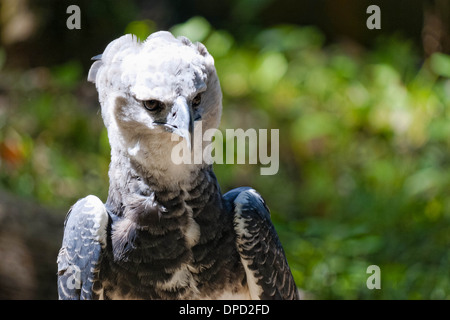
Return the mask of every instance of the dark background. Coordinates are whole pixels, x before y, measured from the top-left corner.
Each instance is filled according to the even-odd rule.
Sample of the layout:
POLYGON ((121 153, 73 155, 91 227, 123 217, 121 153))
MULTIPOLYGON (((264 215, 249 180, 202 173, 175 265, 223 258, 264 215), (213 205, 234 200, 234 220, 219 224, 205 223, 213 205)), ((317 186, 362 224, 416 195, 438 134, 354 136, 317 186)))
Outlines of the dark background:
MULTIPOLYGON (((99 52, 113 39, 123 32, 130 21, 148 19, 153 21, 158 29, 167 29, 194 16, 204 16, 215 29, 224 29, 231 33, 237 41, 249 41, 262 29, 281 24, 313 25, 319 28, 326 37, 327 43, 344 40, 354 41, 365 46, 372 47, 379 35, 401 34, 410 39, 421 49, 449 52, 449 27, 450 13, 448 1, 400 0, 393 1, 345 0, 336 1, 330 0, 311 1, 307 0, 264 0, 260 1, 248 0, 222 1, 192 0, 116 1, 112 0, 98 1, 60 1, 52 0, 28 1, 18 0, 15 5, 8 5, 9 1, 2 1, 3 8, 15 7, 14 14, 23 14, 24 23, 30 26, 25 35, 11 40, 4 44, 9 54, 8 64, 31 67, 61 63, 79 56, 87 68, 94 48, 99 52), (71 4, 77 4, 82 10, 82 29, 75 32, 66 28, 66 8, 71 4), (374 4, 381 8, 382 30, 370 30, 365 27, 366 20, 369 16, 366 12, 367 7, 374 4), (423 48, 424 32, 431 33, 435 41, 434 48, 423 48)), ((8 16, 2 20, 3 31, 13 19, 8 16)))

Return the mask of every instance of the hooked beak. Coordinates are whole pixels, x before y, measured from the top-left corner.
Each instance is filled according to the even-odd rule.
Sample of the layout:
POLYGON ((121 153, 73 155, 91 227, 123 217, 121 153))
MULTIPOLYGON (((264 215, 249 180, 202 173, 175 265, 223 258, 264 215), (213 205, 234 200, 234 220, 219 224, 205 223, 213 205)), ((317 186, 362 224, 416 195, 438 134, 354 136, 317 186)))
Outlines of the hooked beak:
POLYGON ((166 124, 172 129, 172 132, 185 139, 187 143, 188 147, 192 152, 193 145, 192 141, 194 129, 194 123, 193 112, 192 107, 188 105, 185 98, 179 96, 175 101, 173 105, 172 109, 167 118, 166 124))

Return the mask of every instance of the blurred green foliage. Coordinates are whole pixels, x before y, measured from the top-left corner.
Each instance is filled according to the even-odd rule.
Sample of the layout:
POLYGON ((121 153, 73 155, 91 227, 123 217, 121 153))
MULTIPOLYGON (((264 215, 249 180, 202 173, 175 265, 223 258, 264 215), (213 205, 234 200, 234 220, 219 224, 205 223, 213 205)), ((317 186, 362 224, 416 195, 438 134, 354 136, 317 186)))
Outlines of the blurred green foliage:
MULTIPOLYGON (((450 57, 438 53, 423 62, 411 42, 398 37, 381 38, 373 49, 368 51, 349 42, 325 46, 325 36, 316 28, 283 25, 263 30, 249 42, 239 43, 225 30, 216 30, 203 18, 195 17, 183 24, 174 26, 172 32, 204 43, 214 57, 224 95, 224 107, 221 128, 263 128, 280 130, 280 171, 274 176, 261 176, 258 165, 214 165, 223 192, 242 185, 251 185, 263 195, 272 211, 272 217, 288 257, 297 285, 315 299, 450 299, 450 198, 447 193, 450 187, 450 57), (381 268, 381 290, 370 290, 366 287, 367 267, 374 264, 381 268)), ((0 109, 0 185, 21 195, 35 198, 48 205, 68 208, 76 199, 91 193, 106 199, 108 184, 109 147, 93 84, 88 84, 78 61, 71 61, 57 67, 26 70, 2 70, 1 85, 9 89, 8 94, 0 96, 8 107, 0 109)), ((130 22, 125 31, 134 33, 143 39, 157 28, 151 20, 130 22)), ((0 50, 0 67, 5 58, 0 50)))

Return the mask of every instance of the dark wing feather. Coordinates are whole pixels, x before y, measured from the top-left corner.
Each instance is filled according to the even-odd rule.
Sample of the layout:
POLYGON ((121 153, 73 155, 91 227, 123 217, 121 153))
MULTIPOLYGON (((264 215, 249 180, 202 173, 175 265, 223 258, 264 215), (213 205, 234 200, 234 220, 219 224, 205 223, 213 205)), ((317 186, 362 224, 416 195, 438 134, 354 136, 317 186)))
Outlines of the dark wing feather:
POLYGON ((298 292, 283 249, 270 218, 270 213, 262 197, 253 189, 246 187, 242 187, 230 191, 223 196, 228 210, 232 211, 234 215, 234 226, 237 237, 237 247, 247 275, 247 281, 252 299, 298 299, 298 292))
POLYGON ((98 298, 98 292, 95 292, 94 285, 98 275, 101 259, 102 251, 106 245, 106 231, 109 219, 104 205, 96 196, 89 196, 78 201, 69 211, 66 217, 64 234, 62 246, 59 252, 57 261, 58 265, 58 289, 59 299, 69 300, 88 299, 94 299, 98 298))

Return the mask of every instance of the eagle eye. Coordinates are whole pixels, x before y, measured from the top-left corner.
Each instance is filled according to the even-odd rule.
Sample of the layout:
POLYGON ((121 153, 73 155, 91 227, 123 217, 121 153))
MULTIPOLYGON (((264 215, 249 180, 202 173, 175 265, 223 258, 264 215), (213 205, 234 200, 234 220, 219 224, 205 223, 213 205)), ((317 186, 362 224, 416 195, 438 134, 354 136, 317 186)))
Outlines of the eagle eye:
POLYGON ((143 101, 143 104, 146 109, 150 111, 157 111, 161 110, 164 106, 165 105, 161 102, 157 100, 145 100, 147 101, 143 101))
POLYGON ((192 106, 194 107, 198 107, 200 105, 201 101, 201 94, 197 94, 192 101, 192 106))

